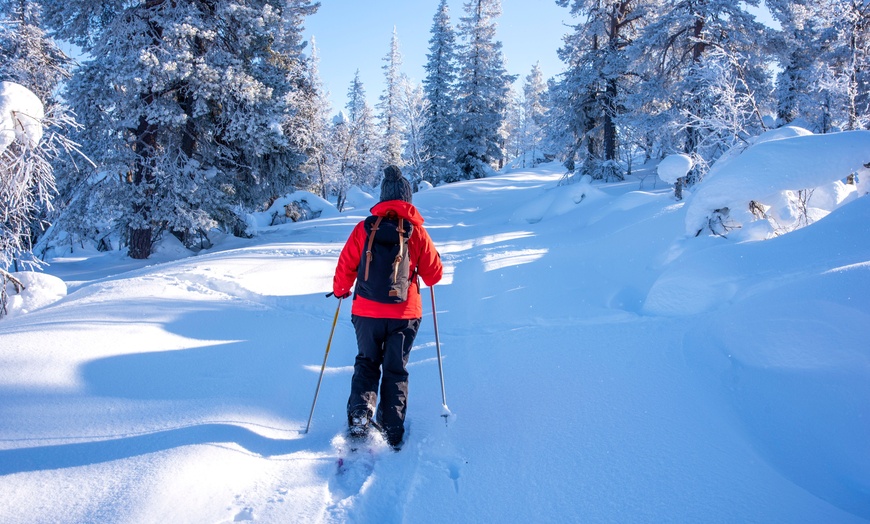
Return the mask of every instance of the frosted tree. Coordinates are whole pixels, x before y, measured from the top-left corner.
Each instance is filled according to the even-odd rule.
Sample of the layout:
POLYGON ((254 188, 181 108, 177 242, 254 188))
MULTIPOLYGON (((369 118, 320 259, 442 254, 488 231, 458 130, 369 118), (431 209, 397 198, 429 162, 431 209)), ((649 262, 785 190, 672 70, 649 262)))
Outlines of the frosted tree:
POLYGON ((501 42, 495 40, 496 19, 501 13, 500 0, 469 0, 464 4, 465 16, 460 18, 459 34, 463 40, 458 55, 460 64, 456 91, 457 109, 455 123, 457 176, 464 179, 484 177, 493 172, 493 168, 501 166, 504 160, 503 141, 501 133, 509 100, 510 86, 514 79, 505 69, 501 42))
POLYGON ((457 73, 456 56, 456 36, 451 25, 447 0, 441 0, 433 20, 425 69, 426 75, 423 81, 423 88, 426 101, 425 120, 422 131, 421 143, 423 164, 422 172, 425 179, 434 184, 441 181, 455 178, 455 151, 453 137, 453 121, 455 114, 455 85, 457 73))
POLYGON ((559 51, 559 56, 568 66, 558 88, 566 93, 561 96, 572 105, 562 116, 569 121, 562 123, 573 130, 574 140, 567 144, 566 156, 571 165, 576 158, 582 161, 582 172, 598 179, 623 178, 625 172, 617 162, 618 144, 617 121, 624 108, 623 99, 632 88, 636 77, 630 70, 625 50, 636 38, 640 22, 644 19, 645 7, 640 1, 607 0, 557 0, 558 6, 569 7, 572 16, 582 18, 581 22, 573 27, 573 32, 564 37, 564 45, 559 51))
POLYGON ((0 80, 9 87, 2 110, 3 128, 0 133, 10 133, 14 129, 24 130, 23 121, 45 130, 39 140, 0 140, 3 144, 2 164, 0 176, 3 194, 0 215, 3 219, 3 259, 0 263, 0 270, 11 262, 13 267, 38 265, 38 259, 34 258, 33 247, 49 226, 56 198, 55 166, 62 161, 78 161, 86 164, 86 159, 77 153, 77 146, 66 137, 75 131, 74 117, 55 95, 61 82, 69 78, 73 62, 46 34, 42 27, 42 9, 38 3, 26 0, 0 1, 0 12, 4 13, 0 25, 0 80), (41 116, 29 115, 28 110, 39 111, 41 116), (31 101, 21 107, 22 97, 24 101, 31 101))
POLYGON ((399 119, 404 132, 403 142, 404 146, 403 161, 405 168, 404 173, 410 180, 414 188, 418 187, 420 182, 428 178, 426 168, 429 159, 427 150, 424 146, 423 133, 429 101, 425 97, 422 85, 413 83, 406 75, 402 75, 399 114, 399 119))
POLYGON ((547 111, 547 89, 539 63, 536 63, 529 74, 524 79, 521 103, 521 126, 520 140, 522 155, 522 167, 526 167, 527 162, 531 167, 538 162, 547 111))
POLYGON ((677 151, 692 155, 696 167, 689 176, 690 183, 703 175, 707 166, 724 152, 730 139, 741 134, 739 130, 728 129, 729 136, 721 136, 722 123, 717 119, 716 110, 733 100, 741 104, 738 110, 752 121, 739 122, 741 127, 756 133, 763 129, 760 110, 744 111, 744 103, 759 109, 766 104, 764 98, 771 90, 765 54, 769 33, 746 9, 746 5, 758 5, 758 0, 735 2, 723 0, 672 0, 657 4, 649 24, 629 49, 634 61, 633 69, 644 79, 639 87, 640 99, 634 99, 634 107, 653 111, 661 130, 657 139, 665 144, 662 148, 665 153, 677 151), (716 74, 726 74, 724 83, 712 82, 716 74), (742 96, 731 96, 735 90, 742 96))
POLYGON ((329 116, 332 111, 328 92, 319 75, 319 59, 315 40, 312 36, 310 55, 300 89, 287 94, 294 99, 288 105, 298 108, 287 124, 289 135, 307 157, 302 167, 303 171, 309 174, 316 181, 314 186, 323 198, 328 197, 331 170, 329 165, 328 148, 331 132, 329 116))
POLYGON ((0 81, 11 81, 25 86, 47 105, 56 103, 55 94, 59 84, 70 77, 73 61, 47 36, 42 28, 41 7, 37 2, 25 0, 1 0, 0 5, 0 12, 5 13, 0 21, 0 81))
POLYGON ((777 79, 777 115, 782 123, 796 123, 821 134, 839 129, 856 129, 868 126, 868 103, 870 59, 870 4, 856 0, 798 0, 792 1, 770 0, 767 5, 782 27, 779 50, 782 70, 777 79))
POLYGON ((46 113, 43 103, 35 93, 18 83, 2 81, 0 85, 0 318, 5 314, 7 283, 12 282, 19 292, 21 285, 10 272, 41 266, 40 261, 33 257, 33 222, 38 213, 52 210, 52 200, 55 194, 55 182, 51 162, 61 155, 68 155, 75 151, 75 145, 58 131, 69 123, 55 121, 55 116, 46 113))
POLYGON ((334 119, 331 146, 331 156, 335 171, 335 184, 333 190, 337 198, 338 208, 342 210, 346 195, 346 190, 351 186, 374 188, 379 181, 379 167, 382 163, 381 144, 382 139, 378 131, 373 112, 367 101, 364 87, 357 71, 348 90, 348 101, 343 112, 334 119))
POLYGON ((525 160, 523 157, 524 145, 525 122, 524 121, 525 116, 523 111, 524 101, 522 94, 517 92, 512 88, 510 93, 510 97, 503 126, 503 131, 506 135, 505 146, 506 157, 510 160, 517 159, 524 164, 525 160))
POLYGON ((384 147, 384 163, 401 166, 403 161, 403 150, 402 139, 404 131, 401 118, 399 116, 403 88, 401 74, 402 57, 399 48, 399 42, 397 33, 394 26, 391 40, 390 51, 384 59, 385 88, 376 107, 379 111, 378 118, 380 124, 384 147))
POLYGON ((297 109, 289 106, 288 93, 297 89, 301 71, 301 21, 319 6, 306 1, 217 1, 208 3, 153 0, 141 3, 99 2, 91 0, 46 0, 46 15, 58 36, 81 46, 91 59, 83 63, 65 93, 85 128, 81 138, 104 174, 82 202, 82 208, 111 210, 120 214, 107 218, 119 225, 133 258, 147 258, 161 232, 170 231, 189 243, 219 224, 240 235, 245 231, 241 214, 291 186, 304 157, 284 132, 285 120, 297 109))

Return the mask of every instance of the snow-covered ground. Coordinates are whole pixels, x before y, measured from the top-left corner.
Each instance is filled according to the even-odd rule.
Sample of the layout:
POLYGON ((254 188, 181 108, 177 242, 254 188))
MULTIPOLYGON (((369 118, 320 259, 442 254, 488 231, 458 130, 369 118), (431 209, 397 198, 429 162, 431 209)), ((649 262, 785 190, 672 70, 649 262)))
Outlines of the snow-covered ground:
MULTIPOLYGON (((558 186, 562 173, 552 165, 427 190, 414 196, 447 267, 445 280, 435 288, 448 405, 456 417, 444 425, 431 311, 427 311, 412 357, 408 442, 400 453, 377 450, 373 469, 337 475, 335 443, 342 432, 355 347, 348 302, 343 305, 310 433, 303 435, 337 301, 326 297, 339 250, 366 207, 305 222, 263 228, 253 240, 223 239, 210 251, 182 259, 169 245, 144 264, 118 254, 77 253, 55 259, 46 271, 67 283, 66 297, 30 312, 20 304, 0 325, 0 521, 36 523, 402 522, 676 522, 841 523, 870 521, 870 198, 851 198, 817 223, 764 242, 687 234, 687 208, 663 182, 588 183, 558 186)), ((51 279, 34 279, 37 288, 59 294, 51 279)))

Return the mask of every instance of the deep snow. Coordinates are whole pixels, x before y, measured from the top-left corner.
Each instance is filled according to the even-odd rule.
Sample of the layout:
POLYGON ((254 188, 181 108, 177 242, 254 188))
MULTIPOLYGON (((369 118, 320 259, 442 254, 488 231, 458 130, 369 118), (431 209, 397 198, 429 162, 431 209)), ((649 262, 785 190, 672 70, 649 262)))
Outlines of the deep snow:
POLYGON ((870 198, 856 198, 810 226, 771 240, 749 242, 686 234, 686 203, 676 201, 667 185, 641 191, 637 180, 605 185, 585 181, 560 187, 561 172, 553 165, 431 189, 414 196, 447 267, 445 280, 435 288, 448 404, 456 417, 444 426, 431 313, 428 309, 412 355, 408 442, 400 454, 377 449, 373 469, 336 476, 336 461, 355 348, 348 303, 343 305, 311 431, 303 435, 337 300, 325 297, 339 251, 354 224, 365 216, 370 201, 359 195, 356 209, 310 221, 263 228, 254 240, 222 239, 213 250, 183 259, 169 244, 149 262, 134 262, 118 254, 76 253, 53 260, 47 272, 64 280, 70 293, 55 304, 0 321, 0 516, 2 522, 492 522, 732 522, 845 523, 870 521, 870 248, 870 198))

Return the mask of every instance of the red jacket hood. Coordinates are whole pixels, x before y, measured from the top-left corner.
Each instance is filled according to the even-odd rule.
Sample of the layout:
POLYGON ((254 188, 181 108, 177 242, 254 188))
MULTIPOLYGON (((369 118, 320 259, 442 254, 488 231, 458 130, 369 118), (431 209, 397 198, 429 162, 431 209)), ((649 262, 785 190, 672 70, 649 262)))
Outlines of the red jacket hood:
POLYGON ((419 226, 423 224, 424 220, 415 207, 410 203, 400 200, 390 200, 380 202, 371 208, 371 213, 376 216, 387 216, 390 212, 394 212, 399 216, 409 221, 415 226, 419 226))

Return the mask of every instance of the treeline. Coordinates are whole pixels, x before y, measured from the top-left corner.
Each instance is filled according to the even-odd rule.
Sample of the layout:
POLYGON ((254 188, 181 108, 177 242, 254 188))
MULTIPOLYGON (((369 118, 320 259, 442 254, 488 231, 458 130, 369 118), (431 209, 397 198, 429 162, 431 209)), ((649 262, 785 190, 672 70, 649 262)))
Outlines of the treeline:
MULTIPOLYGON (((766 0, 779 28, 761 25, 746 9, 760 0, 638 0, 620 1, 554 0, 573 17, 558 53, 565 71, 548 80, 535 65, 514 92, 515 76, 508 74, 496 32, 500 0, 468 0, 455 23, 444 0, 435 6, 423 84, 414 84, 401 72, 402 58, 396 33, 384 58, 385 88, 374 108, 369 106, 358 74, 350 85, 345 108, 331 108, 319 75, 316 44, 303 39, 304 22, 320 5, 309 0, 150 0, 134 2, 84 0, 0 1, 0 79, 20 83, 41 97, 50 113, 65 115, 63 133, 81 149, 51 159, 56 185, 55 207, 44 205, 30 216, 23 246, 67 249, 86 244, 106 249, 126 249, 133 258, 148 258, 157 239, 172 233, 190 247, 207 245, 215 227, 242 236, 249 233, 244 217, 297 188, 330 198, 341 207, 351 185, 375 186, 383 164, 397 163, 416 186, 485 177, 511 160, 529 166, 548 158, 563 161, 567 172, 618 181, 631 172, 634 164, 676 152, 689 154, 695 161, 688 183, 696 183, 723 152, 773 127, 794 124, 821 133, 870 126, 870 4, 864 0, 766 0), (76 66, 53 44, 57 39, 79 45, 86 59, 76 66)), ((19 260, 31 251, 19 249, 19 260)))

